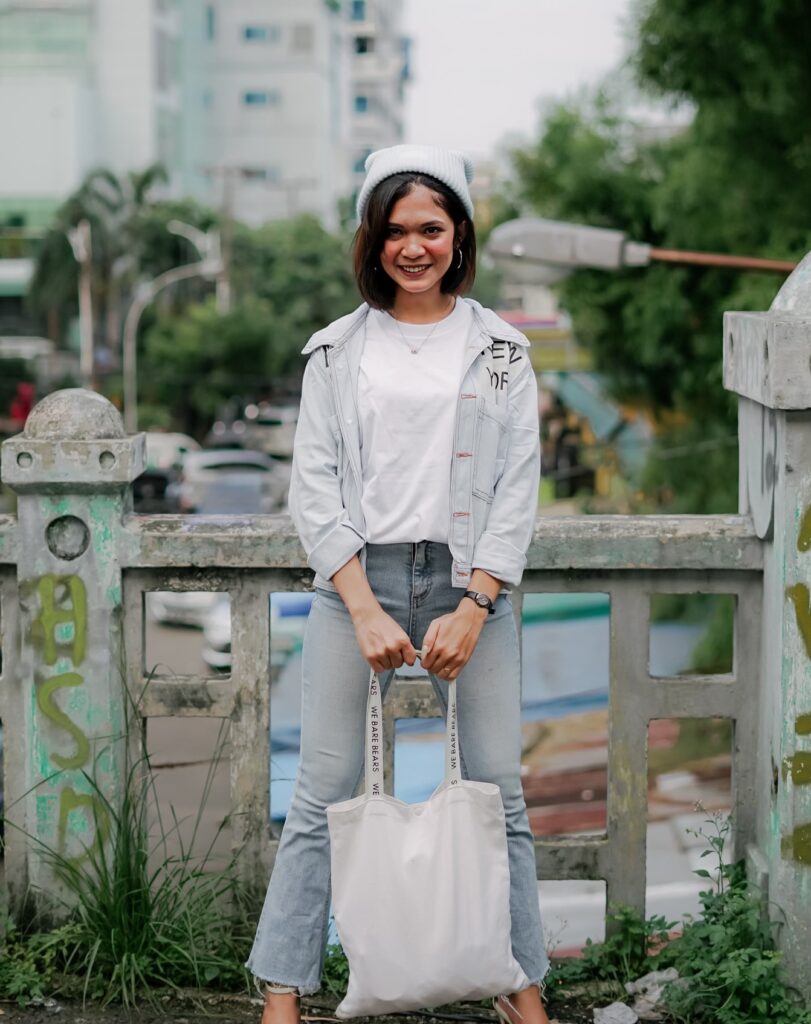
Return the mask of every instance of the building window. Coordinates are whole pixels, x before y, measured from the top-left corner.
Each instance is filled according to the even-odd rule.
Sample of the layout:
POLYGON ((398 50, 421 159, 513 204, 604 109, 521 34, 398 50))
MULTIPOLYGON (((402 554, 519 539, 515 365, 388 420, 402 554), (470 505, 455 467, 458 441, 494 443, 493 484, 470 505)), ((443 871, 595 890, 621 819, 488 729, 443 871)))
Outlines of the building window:
POLYGON ((356 54, 366 54, 374 52, 374 42, 373 38, 366 36, 356 36, 354 40, 354 48, 356 54))
POLYGON ((368 112, 369 106, 369 101, 368 96, 357 94, 354 99, 354 109, 356 113, 364 113, 368 112))
POLYGON ((177 78, 176 41, 159 29, 155 35, 155 51, 156 55, 155 68, 155 84, 159 91, 167 91, 172 87, 177 78))
POLYGON ((211 41, 215 38, 216 30, 216 14, 214 4, 209 4, 206 9, 206 36, 209 41, 211 41))
POLYGON ((292 28, 292 49, 297 52, 309 52, 313 49, 314 43, 314 27, 310 24, 303 23, 301 24, 294 24, 292 28))
POLYGON ((245 41, 276 43, 280 37, 280 28, 276 25, 246 25, 243 30, 243 37, 245 41))
POLYGON ((279 180, 279 171, 278 167, 270 166, 252 166, 240 168, 240 172, 243 179, 247 181, 260 182, 275 182, 279 180))
POLYGON ((354 21, 364 21, 366 18, 366 0, 352 0, 351 9, 351 19, 354 21))
POLYGON ((277 106, 280 101, 280 94, 274 90, 248 90, 243 93, 242 97, 243 105, 255 107, 260 107, 277 106))

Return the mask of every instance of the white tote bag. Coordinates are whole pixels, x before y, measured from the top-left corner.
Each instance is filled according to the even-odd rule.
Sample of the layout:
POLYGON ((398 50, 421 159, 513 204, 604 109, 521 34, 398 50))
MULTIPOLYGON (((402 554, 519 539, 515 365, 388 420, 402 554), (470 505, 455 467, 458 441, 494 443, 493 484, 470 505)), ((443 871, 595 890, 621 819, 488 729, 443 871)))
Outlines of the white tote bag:
POLYGON ((458 758, 456 683, 450 683, 446 741, 445 779, 426 802, 410 805, 383 793, 382 701, 378 677, 371 672, 366 731, 365 794, 327 807, 331 849, 333 910, 338 934, 350 966, 348 993, 335 1012, 342 1019, 437 1006, 463 999, 477 1000, 526 988, 530 982, 511 952, 509 894, 510 884, 504 810, 498 785, 462 780, 458 758))

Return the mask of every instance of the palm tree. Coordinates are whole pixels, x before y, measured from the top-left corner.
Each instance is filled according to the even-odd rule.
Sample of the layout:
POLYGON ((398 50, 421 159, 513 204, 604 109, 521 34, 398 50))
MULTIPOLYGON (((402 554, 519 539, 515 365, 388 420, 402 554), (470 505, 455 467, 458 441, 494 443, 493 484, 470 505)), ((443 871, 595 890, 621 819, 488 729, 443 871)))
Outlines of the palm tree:
POLYGON ((89 173, 77 189, 57 211, 52 225, 42 241, 28 295, 28 301, 33 312, 45 315, 50 320, 51 332, 59 336, 70 316, 77 311, 78 266, 67 237, 69 231, 85 218, 90 223, 92 244, 92 275, 91 288, 96 324, 102 325, 97 341, 103 340, 110 349, 116 350, 120 340, 122 295, 127 293, 138 271, 139 247, 136 227, 139 219, 151 202, 151 190, 168 180, 163 165, 155 164, 142 171, 119 176, 106 169, 98 169, 89 173))

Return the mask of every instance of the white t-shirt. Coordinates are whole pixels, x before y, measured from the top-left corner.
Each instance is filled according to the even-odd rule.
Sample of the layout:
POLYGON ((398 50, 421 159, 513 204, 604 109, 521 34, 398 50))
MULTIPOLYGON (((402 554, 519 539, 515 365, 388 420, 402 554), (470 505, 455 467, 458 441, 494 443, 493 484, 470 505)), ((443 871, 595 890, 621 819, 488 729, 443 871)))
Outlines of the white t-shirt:
POLYGON ((456 413, 463 371, 464 355, 472 318, 470 306, 458 300, 453 311, 436 325, 401 323, 382 311, 370 310, 366 322, 367 335, 360 366, 358 397, 361 433, 362 501, 368 542, 374 544, 432 541, 447 543, 450 508, 450 477, 456 413), (409 343, 419 350, 415 355, 410 351, 409 343))

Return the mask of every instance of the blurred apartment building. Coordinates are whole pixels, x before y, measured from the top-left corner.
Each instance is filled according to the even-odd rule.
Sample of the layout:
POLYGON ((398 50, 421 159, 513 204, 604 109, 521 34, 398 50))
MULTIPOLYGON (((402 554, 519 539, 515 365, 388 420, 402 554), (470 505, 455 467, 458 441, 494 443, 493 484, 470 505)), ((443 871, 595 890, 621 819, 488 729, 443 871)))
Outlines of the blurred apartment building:
POLYGON ((183 87, 200 128, 187 121, 186 180, 197 195, 210 200, 216 192, 241 221, 256 224, 306 211, 317 213, 328 227, 337 225, 339 200, 349 198, 355 185, 355 171, 371 148, 397 141, 402 135, 403 90, 409 67, 400 27, 402 0, 217 0, 185 0, 184 67, 194 79, 183 87), (200 166, 216 184, 193 179, 200 166), (197 49, 195 29, 203 25, 204 45, 197 49))
POLYGON ((338 221, 338 200, 350 197, 369 150, 401 139, 404 88, 408 75, 408 52, 401 33, 402 0, 50 0, 0 0, 0 224, 44 225, 59 204, 92 168, 107 167, 119 175, 161 161, 169 173, 168 195, 189 195, 213 205, 226 204, 237 218, 253 224, 311 211, 332 228, 338 221))
POLYGON ((55 208, 94 167, 105 166, 116 172, 140 170, 154 161, 163 161, 171 175, 171 189, 181 190, 176 141, 182 101, 174 62, 180 28, 179 12, 170 0, 119 3, 114 0, 6 0, 0 4, 0 218, 21 217, 32 227, 46 222, 55 208))

